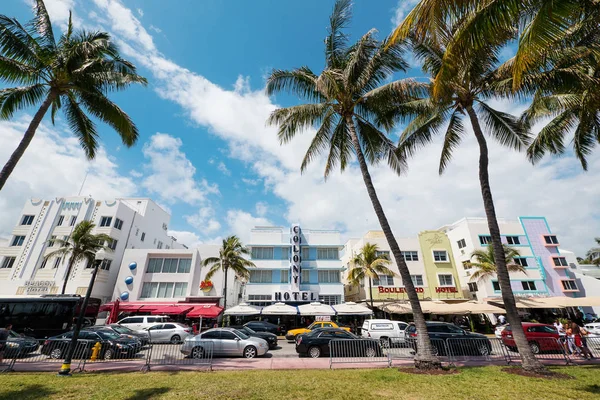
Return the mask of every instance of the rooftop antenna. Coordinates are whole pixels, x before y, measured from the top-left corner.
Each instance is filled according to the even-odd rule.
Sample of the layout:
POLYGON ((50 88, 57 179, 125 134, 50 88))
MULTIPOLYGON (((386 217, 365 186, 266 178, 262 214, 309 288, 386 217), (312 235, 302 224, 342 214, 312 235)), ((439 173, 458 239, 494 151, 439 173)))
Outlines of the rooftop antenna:
POLYGON ((89 170, 86 170, 86 173, 84 177, 80 188, 78 194, 78 196, 80 196, 86 180, 89 172, 89 170))

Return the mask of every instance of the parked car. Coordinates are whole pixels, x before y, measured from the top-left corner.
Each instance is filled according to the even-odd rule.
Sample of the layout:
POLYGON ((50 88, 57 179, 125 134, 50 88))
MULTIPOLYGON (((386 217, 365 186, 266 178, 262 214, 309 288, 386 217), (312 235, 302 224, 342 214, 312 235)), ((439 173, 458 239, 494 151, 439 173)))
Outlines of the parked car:
POLYGON ((589 337, 596 337, 600 336, 600 322, 595 322, 597 323, 589 323, 584 325, 584 328, 588 331, 589 337))
POLYGON ((133 330, 139 331, 157 324, 169 322, 169 317, 165 316, 142 315, 138 316, 133 316, 127 317, 117 322, 118 324, 126 327, 133 330))
POLYGON ((281 328, 277 325, 271 323, 267 321, 251 321, 243 325, 252 329, 253 331, 258 332, 267 332, 272 333, 276 335, 279 335, 281 331, 281 328))
POLYGON ((142 346, 147 346, 149 343, 149 337, 148 332, 144 331, 135 331, 124 326, 117 324, 110 324, 108 325, 102 325, 92 326, 86 329, 91 331, 107 329, 112 331, 120 335, 123 335, 129 338, 135 339, 139 340, 142 346))
POLYGON ((298 336, 309 332, 316 329, 323 328, 339 328, 344 330, 350 332, 350 327, 344 327, 338 326, 335 322, 329 321, 316 321, 311 324, 305 328, 301 328, 293 329, 288 331, 285 336, 286 340, 291 341, 295 341, 298 336))
MULTIPOLYGON (((559 341, 560 336, 557 330, 553 325, 536 323, 527 323, 523 322, 522 326, 531 349, 534 354, 538 354, 544 352, 558 351, 562 350, 562 346, 559 341)), ((502 342, 510 351, 517 351, 517 349, 510 325, 507 325, 502 334, 502 342)))
POLYGON ((495 327, 495 331, 494 333, 496 338, 501 339, 502 337, 502 332, 506 327, 508 325, 498 325, 495 327))
POLYGON ((232 328, 243 332, 251 337, 256 337, 266 340, 269 345, 269 349, 273 349, 277 347, 278 339, 276 335, 272 333, 268 332, 257 332, 246 326, 229 326, 232 328))
POLYGON ((379 340, 386 345, 391 345, 394 343, 398 343, 403 344, 405 341, 405 331, 409 324, 401 321, 393 321, 385 319, 373 319, 369 320, 365 320, 361 329, 361 336, 365 338, 370 338, 379 340))
POLYGON ((309 356, 313 358, 330 355, 330 341, 334 339, 344 339, 358 342, 355 344, 348 344, 340 345, 339 350, 335 356, 348 357, 379 357, 384 355, 378 340, 363 339, 343 329, 327 327, 328 328, 319 328, 307 333, 298 336, 296 343, 296 352, 301 356, 309 356))
POLYGON ((22 357, 37 350, 39 346, 37 339, 28 336, 22 335, 12 330, 7 333, 9 334, 4 352, 4 357, 9 358, 22 357))
MULTIPOLYGON (((447 354, 447 349, 449 349, 456 355, 480 355, 485 356, 491 354, 492 350, 492 346, 490 341, 485 335, 467 331, 453 324, 443 322, 427 321, 426 324, 428 333, 432 343, 434 353, 442 356, 447 354), (457 339, 450 342, 447 339, 457 339)), ((406 330, 406 339, 410 341, 410 344, 416 352, 417 346, 416 340, 418 333, 415 324, 410 324, 406 330)))
POLYGON ((192 335, 192 328, 182 324, 172 322, 168 323, 154 325, 145 329, 149 335, 150 341, 152 343, 162 343, 169 342, 175 344, 181 343, 186 338, 192 335))
POLYGON ((195 336, 190 336, 185 339, 180 350, 184 355, 194 358, 205 358, 207 353, 212 350, 213 356, 241 356, 249 359, 265 355, 268 351, 269 344, 263 339, 249 336, 242 331, 231 328, 214 328, 195 336))
MULTIPOLYGON (((96 343, 101 343, 101 348, 97 356, 106 360, 121 357, 134 357, 141 350, 142 346, 139 340, 122 336, 110 330, 91 330, 85 329, 80 331, 79 338, 81 340, 78 344, 72 358, 78 359, 91 357, 93 349, 96 343)), ((63 358, 71 342, 73 331, 49 338, 45 341, 41 349, 41 353, 55 359, 63 358)))

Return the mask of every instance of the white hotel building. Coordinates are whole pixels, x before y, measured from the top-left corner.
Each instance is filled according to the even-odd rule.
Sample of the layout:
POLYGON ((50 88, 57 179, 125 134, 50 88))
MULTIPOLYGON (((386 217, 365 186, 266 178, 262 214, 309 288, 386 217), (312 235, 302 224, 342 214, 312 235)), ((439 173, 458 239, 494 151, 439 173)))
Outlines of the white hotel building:
POLYGON ((155 249, 184 248, 166 233, 171 216, 149 198, 126 198, 106 200, 98 200, 88 197, 69 197, 45 200, 41 199, 31 199, 26 202, 8 241, 0 247, 0 297, 31 296, 38 296, 42 294, 60 294, 64 280, 67 279, 66 294, 86 295, 92 269, 85 261, 74 265, 70 276, 66 278, 68 259, 53 257, 45 261, 45 256, 59 248, 52 245, 51 239, 56 238, 64 239, 70 235, 76 224, 84 220, 92 221, 95 225, 94 234, 104 233, 114 239, 109 245, 113 250, 108 252, 102 251, 96 256, 103 260, 91 295, 105 302, 111 300, 123 255, 126 249, 155 249))
POLYGON ((303 229, 296 224, 289 228, 279 227, 256 227, 252 229, 250 242, 251 258, 257 268, 250 268, 250 280, 245 286, 242 296, 245 302, 259 306, 264 306, 279 302, 295 305, 318 301, 331 305, 342 303, 344 299, 344 286, 341 280, 341 274, 344 268, 340 256, 340 251, 343 247, 339 231, 303 229))

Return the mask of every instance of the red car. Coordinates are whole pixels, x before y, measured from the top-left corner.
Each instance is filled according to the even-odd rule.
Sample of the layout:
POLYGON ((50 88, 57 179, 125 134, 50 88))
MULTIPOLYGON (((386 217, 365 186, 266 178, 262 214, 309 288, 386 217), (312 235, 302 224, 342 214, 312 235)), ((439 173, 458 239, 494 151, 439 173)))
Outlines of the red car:
MULTIPOLYGON (((531 349, 534 354, 538 354, 542 352, 551 351, 559 351, 562 349, 559 340, 560 336, 554 325, 535 323, 522 323, 523 329, 531 349)), ((511 351, 517 351, 517 349, 512 332, 511 326, 506 326, 506 327, 501 334, 503 344, 511 351)))

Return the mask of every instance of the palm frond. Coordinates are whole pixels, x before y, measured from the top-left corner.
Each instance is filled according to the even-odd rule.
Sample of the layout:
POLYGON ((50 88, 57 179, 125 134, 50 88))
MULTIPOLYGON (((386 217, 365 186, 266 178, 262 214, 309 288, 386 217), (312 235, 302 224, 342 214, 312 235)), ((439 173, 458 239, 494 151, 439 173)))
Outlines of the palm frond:
POLYGON ((286 92, 297 96, 308 101, 315 102, 324 100, 323 95, 318 92, 316 85, 317 76, 307 67, 305 66, 291 71, 285 70, 273 70, 267 79, 265 91, 269 97, 280 92, 286 92))
POLYGON ((326 151, 330 142, 332 135, 332 128, 335 124, 337 127, 335 112, 330 109, 324 117, 318 130, 317 131, 306 152, 301 165, 301 172, 304 172, 310 163, 312 161, 321 154, 326 151))
POLYGON ((577 117, 570 111, 564 111, 545 125, 536 136, 527 150, 528 159, 534 164, 541 160, 547 151, 553 154, 561 154, 565 151, 564 142, 564 137, 576 127, 577 117))
POLYGON ((328 103, 311 103, 277 109, 271 113, 267 122, 268 125, 278 125, 278 137, 281 144, 287 143, 293 139, 295 135, 303 131, 308 128, 319 125, 322 122, 330 107, 328 103))
POLYGON ((484 102, 480 100, 479 104, 479 112, 483 114, 483 122, 487 128, 488 134, 497 140, 501 144, 517 151, 526 149, 531 141, 527 126, 517 118, 509 114, 495 110, 484 102))
POLYGON ((34 8, 35 12, 35 17, 33 21, 33 25, 42 40, 45 47, 47 48, 54 49, 56 46, 54 35, 50 18, 43 0, 35 0, 34 8))
POLYGON ((461 121, 462 117, 456 109, 451 116, 449 122, 444 139, 444 141, 440 158, 439 169, 439 174, 442 175, 451 160, 452 152, 459 146, 462 136, 465 132, 464 127, 461 121))
POLYGON ((98 137, 94 123, 87 116, 80 107, 72 94, 70 94, 65 98, 64 111, 65 115, 69 124, 70 128, 77 137, 81 146, 89 159, 93 159, 98 145, 97 137, 98 137))
POLYGON ((328 30, 328 35, 325 40, 325 52, 327 67, 330 68, 339 68, 347 47, 348 36, 344 31, 348 26, 352 17, 351 8, 352 4, 350 0, 336 0, 333 11, 330 17, 330 24, 328 30))
POLYGON ((34 85, 23 87, 9 88, 0 90, 0 119, 10 119, 15 112, 37 104, 44 98, 47 93, 47 89, 44 84, 34 84, 34 85))

